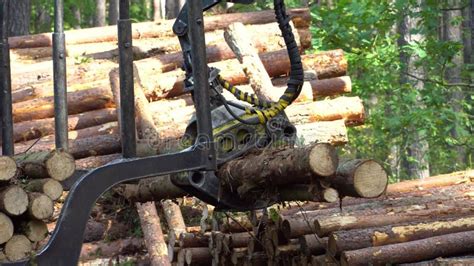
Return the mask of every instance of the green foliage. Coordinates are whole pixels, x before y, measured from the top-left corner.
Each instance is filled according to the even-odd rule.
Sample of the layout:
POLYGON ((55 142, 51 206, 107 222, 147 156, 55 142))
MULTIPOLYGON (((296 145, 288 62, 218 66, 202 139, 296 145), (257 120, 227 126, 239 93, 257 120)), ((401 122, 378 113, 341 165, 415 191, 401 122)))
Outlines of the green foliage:
MULTIPOLYGON (((472 167, 473 138, 472 111, 472 96, 468 96, 463 103, 464 110, 457 112, 453 109, 451 98, 454 90, 463 90, 467 95, 471 86, 451 86, 445 79, 447 67, 452 66, 452 58, 462 52, 462 43, 442 41, 438 35, 439 22, 442 17, 442 8, 437 1, 427 1, 421 8, 417 8, 416 1, 408 0, 385 1, 357 0, 338 0, 332 7, 320 6, 312 8, 313 27, 312 28, 314 50, 325 50, 341 48, 347 53, 353 85, 353 93, 364 99, 368 112, 368 120, 365 126, 350 130, 351 145, 345 149, 351 156, 376 158, 382 162, 398 176, 392 180, 410 178, 402 166, 403 162, 410 162, 414 160, 407 152, 407 147, 416 140, 415 135, 429 143, 429 162, 432 175, 472 167), (420 19, 420 23, 412 33, 420 33, 425 36, 425 40, 400 47, 397 27, 404 16, 409 15, 420 19), (418 55, 416 66, 425 70, 424 87, 421 91, 415 87, 418 78, 414 74, 410 82, 401 82, 401 77, 406 68, 400 58, 401 53, 418 55), (465 147, 468 153, 467 164, 458 163, 456 148, 459 146, 465 147), (459 138, 453 138, 451 132, 455 126, 460 134, 459 138)), ((461 22, 460 18, 451 22, 457 24, 461 22)))

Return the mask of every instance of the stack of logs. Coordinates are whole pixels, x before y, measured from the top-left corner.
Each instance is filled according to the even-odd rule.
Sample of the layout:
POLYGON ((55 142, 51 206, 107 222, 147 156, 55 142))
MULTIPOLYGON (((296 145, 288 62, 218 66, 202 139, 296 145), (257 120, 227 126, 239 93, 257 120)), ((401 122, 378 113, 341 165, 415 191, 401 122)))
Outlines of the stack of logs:
POLYGON ((75 162, 73 157, 68 153, 60 151, 21 154, 14 157, 0 156, 0 261, 8 260, 15 261, 28 257, 42 240, 46 239, 48 235, 47 223, 53 216, 55 208, 54 202, 58 201, 63 193, 63 187, 61 183, 71 176, 75 170, 75 162))

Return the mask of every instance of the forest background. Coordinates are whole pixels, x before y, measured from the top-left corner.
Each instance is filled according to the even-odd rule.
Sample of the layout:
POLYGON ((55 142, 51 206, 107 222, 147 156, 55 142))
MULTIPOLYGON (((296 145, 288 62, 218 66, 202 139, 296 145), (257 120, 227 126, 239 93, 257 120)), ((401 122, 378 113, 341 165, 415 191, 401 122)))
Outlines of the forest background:
MULTIPOLYGON (((474 43, 474 0, 323 0, 319 1, 297 0, 285 0, 289 7, 309 6, 312 16, 313 51, 342 48, 348 57, 353 86, 353 94, 360 96, 365 102, 368 112, 368 120, 364 126, 350 129, 350 144, 344 148, 345 156, 375 158, 384 163, 394 181, 424 177, 473 167, 474 143, 473 107, 474 93, 474 57, 472 50, 474 43)), ((118 0, 64 0, 66 30, 116 24, 118 13, 118 0)), ((10 35, 14 36, 52 31, 54 0, 14 0, 11 9, 10 35)), ((185 0, 131 0, 131 16, 135 22, 175 18, 185 0)), ((243 5, 223 3, 209 13, 252 11, 272 8, 272 1, 258 0, 252 5, 243 5)))

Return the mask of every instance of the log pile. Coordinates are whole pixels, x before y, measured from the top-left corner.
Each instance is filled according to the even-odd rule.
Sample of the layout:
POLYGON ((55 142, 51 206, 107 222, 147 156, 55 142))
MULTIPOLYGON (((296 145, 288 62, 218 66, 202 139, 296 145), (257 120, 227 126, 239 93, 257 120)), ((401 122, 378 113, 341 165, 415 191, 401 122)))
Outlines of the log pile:
POLYGON ((55 204, 63 194, 63 187, 61 183, 70 177, 75 172, 75 162, 73 157, 68 153, 58 150, 48 152, 37 152, 21 154, 14 157, 0 156, 0 250, 4 257, 1 261, 17 261, 29 257, 32 252, 39 247, 40 243, 49 236, 47 222, 52 219, 55 208, 55 204))

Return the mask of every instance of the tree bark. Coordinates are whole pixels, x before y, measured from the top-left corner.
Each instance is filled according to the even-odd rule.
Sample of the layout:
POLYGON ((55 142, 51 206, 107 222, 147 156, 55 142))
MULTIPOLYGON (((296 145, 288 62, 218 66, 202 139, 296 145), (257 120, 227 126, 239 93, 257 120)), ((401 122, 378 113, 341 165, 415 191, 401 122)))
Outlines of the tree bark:
MULTIPOLYGON (((244 13, 237 13, 206 17, 205 26, 205 32, 212 31, 222 29, 235 22, 241 22, 245 24, 263 24, 270 23, 275 21, 273 10, 244 13)), ((112 42, 117 41, 116 26, 104 27, 78 30, 66 32, 67 37, 66 42, 67 45, 76 44, 107 42, 112 42)), ((134 39, 143 38, 155 38, 174 37, 172 30, 172 26, 175 20, 167 20, 157 24, 152 22, 138 23, 134 24, 132 34, 134 39)), ((38 34, 34 35, 10 38, 9 42, 12 49, 19 48, 48 47, 52 46, 52 38, 49 33, 46 34, 38 34)), ((302 18, 294 22, 297 28, 301 23, 306 24, 310 19, 309 9, 291 9, 286 11, 293 17, 302 18)))
POLYGON ((210 234, 206 233, 207 234, 184 233, 182 233, 179 237, 178 241, 180 249, 181 248, 202 247, 207 247, 209 246, 209 242, 210 234))
POLYGON ((63 181, 70 177, 74 173, 75 169, 75 162, 73 157, 69 153, 59 150, 50 151, 34 152, 16 156, 15 159, 25 175, 31 178, 51 178, 58 181, 63 181))
POLYGON ((253 188, 267 186, 269 181, 273 185, 282 185, 289 184, 308 183, 313 176, 326 177, 334 174, 338 163, 338 157, 333 146, 326 144, 316 144, 305 148, 287 149, 273 149, 248 155, 243 158, 232 161, 223 165, 218 172, 219 177, 224 181, 225 186, 238 190, 241 195, 245 194, 253 188))
POLYGON ((314 234, 310 234, 302 236, 299 239, 301 247, 301 250, 303 254, 309 257, 310 256, 321 255, 325 253, 326 252, 328 239, 326 238, 320 238, 318 237, 314 234))
POLYGON ((30 0, 18 0, 11 2, 8 6, 9 22, 9 36, 16 36, 29 35, 30 23, 31 9, 31 5, 30 0))
POLYGON ((13 261, 19 261, 21 260, 29 257, 31 252, 32 252, 32 245, 30 241, 26 236, 17 234, 12 237, 6 244, 4 250, 6 256, 8 260, 13 261))
POLYGON ((314 143, 328 143, 334 146, 341 146, 345 144, 349 141, 347 129, 344 120, 336 120, 334 121, 327 121, 313 122, 305 124, 295 125, 297 132, 298 142, 304 145, 310 145, 314 143))
POLYGON ((277 95, 273 89, 273 85, 269 76, 255 48, 247 37, 249 35, 242 23, 236 23, 229 25, 224 34, 225 40, 234 53, 241 64, 244 72, 248 78, 251 85, 257 96, 262 99, 275 102, 278 101, 281 95, 277 95))
POLYGON ((117 0, 109 0, 109 10, 108 17, 109 25, 116 25, 119 17, 119 1, 117 0))
POLYGON ((109 154, 111 155, 96 156, 88 157, 83 159, 77 160, 76 161, 76 168, 80 170, 88 170, 100 167, 105 165, 115 160, 122 158, 122 154, 109 154))
POLYGON ((474 249, 474 231, 469 231, 428 238, 410 242, 377 247, 372 247, 358 250, 342 252, 341 265, 380 265, 404 263, 414 262, 437 258, 439 257, 461 255, 465 253, 470 252, 474 249))
POLYGON ((10 216, 18 216, 26 212, 28 207, 28 195, 24 190, 17 186, 11 185, 12 186, 5 187, 0 189, 0 211, 10 216))
POLYGON ((10 218, 6 215, 0 212, 0 228, 3 230, 0 230, 0 245, 5 243, 12 238, 14 231, 14 226, 10 218))
POLYGON ((142 204, 138 203, 136 204, 139 216, 140 216, 140 221, 143 231, 146 245, 150 256, 151 264, 156 266, 163 265, 171 265, 168 258, 168 254, 166 244, 164 240, 159 217, 157 213, 155 204, 152 202, 142 204))
POLYGON ((186 226, 184 222, 184 219, 182 215, 180 207, 177 204, 170 200, 166 200, 162 202, 163 213, 164 212, 167 223, 169 229, 173 231, 175 234, 176 239, 180 239, 179 238, 182 233, 186 233, 186 226))
POLYGON ((106 0, 96 0, 96 7, 94 21, 94 27, 102 27, 106 25, 106 0))
POLYGON ((406 225, 390 225, 382 227, 354 230, 333 232, 329 238, 328 250, 334 255, 339 256, 343 251, 350 250, 355 250, 370 247, 381 246, 412 241, 437 236, 474 230, 474 216, 428 222, 408 224, 406 225))
POLYGON ((14 178, 17 177, 18 173, 18 168, 16 162, 12 158, 5 156, 0 156, 0 182, 4 182, 9 181, 14 178))

